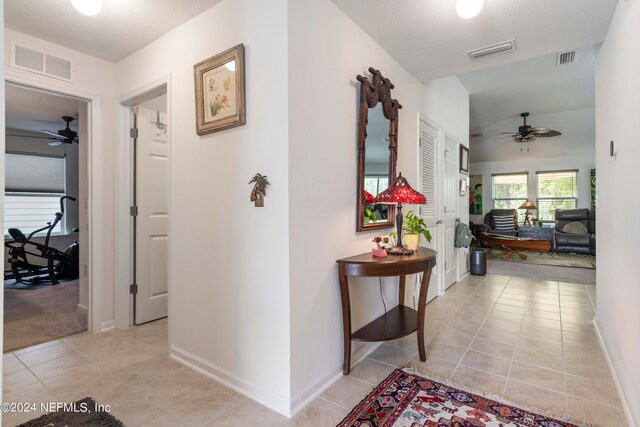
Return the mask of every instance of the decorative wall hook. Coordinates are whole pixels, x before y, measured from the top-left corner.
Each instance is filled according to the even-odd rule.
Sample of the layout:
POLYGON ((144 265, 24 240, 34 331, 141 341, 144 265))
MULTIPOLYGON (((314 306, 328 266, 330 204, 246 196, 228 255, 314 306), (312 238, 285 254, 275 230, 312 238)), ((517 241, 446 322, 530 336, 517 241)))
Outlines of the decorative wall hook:
POLYGON ((257 172, 248 184, 255 183, 251 193, 250 200, 255 203, 255 207, 264 207, 264 198, 266 194, 266 187, 270 185, 269 181, 267 180, 267 176, 257 172))

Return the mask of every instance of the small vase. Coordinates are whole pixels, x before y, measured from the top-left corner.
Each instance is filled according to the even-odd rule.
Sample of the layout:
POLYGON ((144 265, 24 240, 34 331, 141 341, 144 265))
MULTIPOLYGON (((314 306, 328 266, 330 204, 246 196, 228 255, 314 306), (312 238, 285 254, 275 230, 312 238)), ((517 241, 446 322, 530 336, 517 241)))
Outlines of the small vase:
POLYGON ((420 234, 405 234, 405 239, 407 247, 407 249, 412 250, 417 250, 419 244, 420 234))

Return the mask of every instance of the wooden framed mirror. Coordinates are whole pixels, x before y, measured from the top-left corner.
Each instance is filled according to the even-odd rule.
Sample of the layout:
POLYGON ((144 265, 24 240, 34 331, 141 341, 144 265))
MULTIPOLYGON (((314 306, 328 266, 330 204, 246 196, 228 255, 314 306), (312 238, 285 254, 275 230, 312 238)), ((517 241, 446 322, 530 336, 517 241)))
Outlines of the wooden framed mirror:
POLYGON ((357 212, 357 231, 362 231, 393 227, 395 223, 395 206, 391 205, 376 204, 372 202, 374 197, 388 187, 396 175, 398 119, 399 111, 402 107, 396 99, 392 99, 391 94, 394 85, 377 70, 370 66, 371 80, 358 74, 357 79, 360 83, 358 135, 357 212))

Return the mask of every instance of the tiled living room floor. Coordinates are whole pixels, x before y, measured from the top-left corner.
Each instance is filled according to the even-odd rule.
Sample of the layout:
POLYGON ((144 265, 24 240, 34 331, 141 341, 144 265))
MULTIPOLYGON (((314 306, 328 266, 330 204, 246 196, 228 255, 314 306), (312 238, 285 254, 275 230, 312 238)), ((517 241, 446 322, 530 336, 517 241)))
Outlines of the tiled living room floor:
MULTIPOLYGON (((92 395, 99 403, 112 405, 112 414, 130 426, 226 426, 249 425, 272 426, 329 426, 337 424, 356 404, 396 367, 411 365, 434 376, 486 392, 496 393, 515 403, 608 426, 627 426, 626 422, 592 323, 596 287, 490 275, 484 277, 470 277, 450 288, 445 295, 428 304, 426 324, 428 360, 423 363, 418 360, 415 335, 384 344, 353 368, 351 376, 341 378, 297 416, 290 420, 168 359, 167 354, 166 320, 137 327, 95 335, 84 333, 4 355, 4 402, 70 402, 92 395)), ((35 417, 38 414, 3 414, 3 425, 11 426, 35 417)))
POLYGON ((343 408, 352 408, 396 367, 412 366, 436 379, 440 379, 488 393, 496 393, 506 400, 541 411, 550 411, 557 416, 568 415, 573 418, 604 426, 628 426, 615 387, 593 325, 595 298, 595 286, 534 280, 515 277, 488 275, 484 277, 470 276, 453 286, 442 296, 428 304, 426 314, 427 362, 418 359, 415 334, 384 344, 353 368, 350 376, 342 378, 322 394, 321 398, 343 408))

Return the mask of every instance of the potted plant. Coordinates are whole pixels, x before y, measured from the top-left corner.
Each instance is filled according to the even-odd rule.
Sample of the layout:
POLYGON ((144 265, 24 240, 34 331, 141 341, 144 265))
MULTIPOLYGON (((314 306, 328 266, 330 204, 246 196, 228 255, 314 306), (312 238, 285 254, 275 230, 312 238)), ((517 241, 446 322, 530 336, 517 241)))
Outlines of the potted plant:
POLYGON ((424 236, 428 243, 431 241, 431 236, 423 219, 415 215, 413 211, 409 211, 404 215, 403 229, 408 250, 418 250, 420 235, 424 236))

